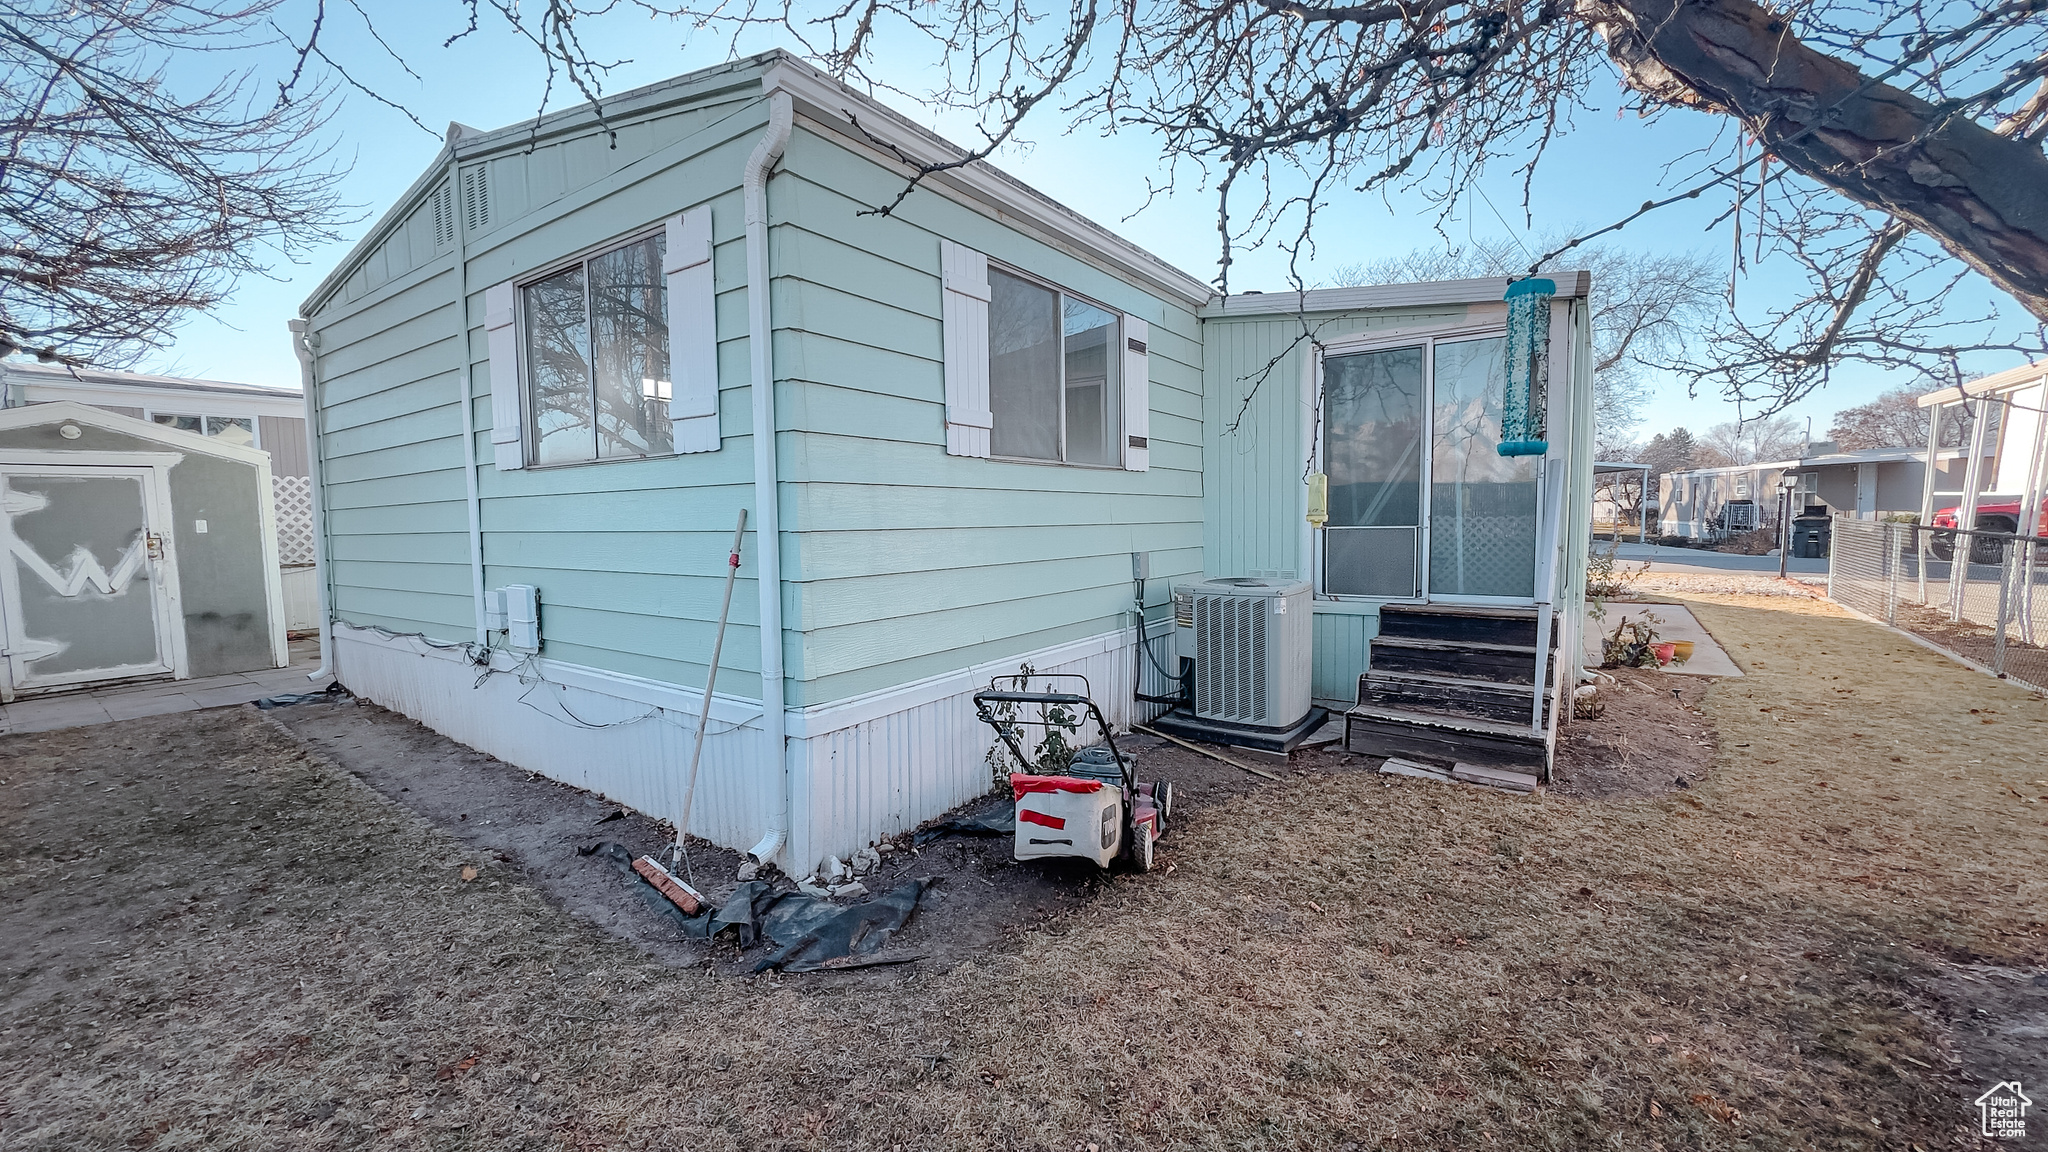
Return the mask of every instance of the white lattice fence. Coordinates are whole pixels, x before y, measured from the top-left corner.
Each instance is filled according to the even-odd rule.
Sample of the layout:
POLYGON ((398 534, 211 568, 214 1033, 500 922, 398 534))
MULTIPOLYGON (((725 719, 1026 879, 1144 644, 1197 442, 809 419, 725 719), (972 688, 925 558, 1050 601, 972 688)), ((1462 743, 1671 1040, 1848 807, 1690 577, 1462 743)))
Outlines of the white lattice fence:
POLYGON ((273 486, 280 565, 313 564, 315 559, 315 541, 309 478, 301 476, 273 476, 273 486))

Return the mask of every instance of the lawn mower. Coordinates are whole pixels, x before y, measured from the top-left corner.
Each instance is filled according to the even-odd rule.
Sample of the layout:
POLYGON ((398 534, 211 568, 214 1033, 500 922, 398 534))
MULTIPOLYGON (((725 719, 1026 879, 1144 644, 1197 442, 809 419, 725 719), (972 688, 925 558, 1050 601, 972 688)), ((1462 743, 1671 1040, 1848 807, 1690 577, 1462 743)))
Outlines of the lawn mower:
POLYGON ((1013 856, 1020 860, 1079 856, 1106 868, 1120 855, 1127 855, 1137 871, 1151 870, 1154 842, 1163 834, 1173 802, 1170 782, 1137 783, 1131 763, 1118 750, 1108 724, 1091 697, 1087 679, 1077 674, 1031 674, 996 678, 973 698, 979 719, 993 727, 1021 769, 1009 775, 1016 810, 1013 856), (1100 743, 1078 748, 1073 740, 1090 721, 1101 736, 1100 743), (1027 729, 1043 729, 1043 739, 1028 753, 1021 738, 1027 729))

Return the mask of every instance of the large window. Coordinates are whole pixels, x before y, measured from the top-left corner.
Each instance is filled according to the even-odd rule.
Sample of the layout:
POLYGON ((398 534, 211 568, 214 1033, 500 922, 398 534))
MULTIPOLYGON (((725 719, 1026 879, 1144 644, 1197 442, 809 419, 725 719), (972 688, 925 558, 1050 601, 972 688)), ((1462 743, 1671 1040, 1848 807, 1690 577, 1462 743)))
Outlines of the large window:
POLYGON ((674 451, 668 406, 671 390, 665 284, 662 269, 666 238, 658 232, 585 259, 522 287, 530 462, 543 465, 668 454, 674 451))
POLYGON ((997 268, 988 269, 990 456, 1105 466, 1119 466, 1122 457, 1119 323, 1116 315, 1092 303, 997 268))

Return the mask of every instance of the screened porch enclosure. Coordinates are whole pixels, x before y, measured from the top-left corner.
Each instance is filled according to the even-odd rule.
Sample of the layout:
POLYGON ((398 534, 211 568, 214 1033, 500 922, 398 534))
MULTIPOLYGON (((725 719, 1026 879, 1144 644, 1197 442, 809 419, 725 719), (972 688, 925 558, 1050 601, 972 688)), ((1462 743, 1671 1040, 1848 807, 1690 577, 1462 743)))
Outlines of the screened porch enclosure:
POLYGON ((1322 359, 1323 452, 1329 487, 1329 522, 1321 535, 1320 580, 1324 595, 1370 599, 1516 604, 1535 602, 1540 505, 1538 458, 1499 456, 1506 377, 1506 340, 1499 332, 1467 332, 1364 347, 1333 346, 1322 359))

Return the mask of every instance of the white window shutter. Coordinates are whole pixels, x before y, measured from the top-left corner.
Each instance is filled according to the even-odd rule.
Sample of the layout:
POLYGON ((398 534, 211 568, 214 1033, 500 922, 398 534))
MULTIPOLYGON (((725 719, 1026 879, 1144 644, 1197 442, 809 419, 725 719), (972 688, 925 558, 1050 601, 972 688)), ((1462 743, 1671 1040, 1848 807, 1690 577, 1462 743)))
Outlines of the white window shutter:
POLYGON ((705 205, 688 211, 667 221, 665 268, 672 391, 669 405, 674 447, 678 453, 717 451, 721 446, 711 209, 705 205))
POLYGON ((523 469, 523 389, 519 363, 519 348, 516 312, 517 289, 513 282, 505 281, 488 287, 485 292, 485 321, 488 345, 493 422, 491 435, 498 470, 523 469))
POLYGON ((1130 471, 1147 471, 1149 466, 1149 324, 1140 318, 1125 313, 1122 324, 1125 346, 1122 369, 1123 425, 1124 437, 1123 468, 1130 471))
POLYGON ((988 259, 985 255, 942 238, 940 245, 943 285, 942 313, 947 454, 985 458, 989 456, 991 428, 988 259))

